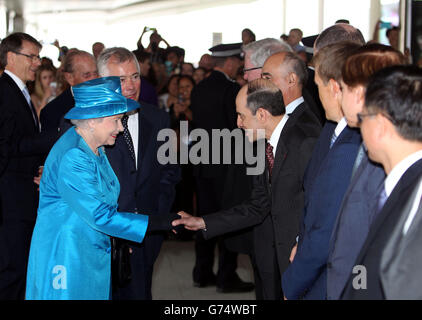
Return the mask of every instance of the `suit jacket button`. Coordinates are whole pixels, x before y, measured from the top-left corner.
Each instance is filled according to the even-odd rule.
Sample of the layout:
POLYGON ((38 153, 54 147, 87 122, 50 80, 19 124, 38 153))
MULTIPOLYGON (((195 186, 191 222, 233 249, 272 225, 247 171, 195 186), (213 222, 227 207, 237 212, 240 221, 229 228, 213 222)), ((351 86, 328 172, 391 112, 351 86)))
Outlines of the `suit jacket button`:
POLYGON ((107 253, 110 253, 111 251, 111 247, 108 247, 106 250, 107 253))
POLYGON ((331 269, 332 267, 332 266, 331 262, 327 262, 327 268, 331 269))

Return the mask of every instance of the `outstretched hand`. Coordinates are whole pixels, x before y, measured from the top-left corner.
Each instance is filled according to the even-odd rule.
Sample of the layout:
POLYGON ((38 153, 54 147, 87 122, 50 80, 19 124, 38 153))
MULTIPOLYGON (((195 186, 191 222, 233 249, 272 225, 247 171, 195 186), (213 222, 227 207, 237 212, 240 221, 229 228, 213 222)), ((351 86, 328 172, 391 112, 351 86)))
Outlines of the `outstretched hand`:
POLYGON ((203 218, 199 217, 195 217, 183 211, 178 212, 178 213, 181 217, 182 218, 173 221, 171 225, 175 227, 179 225, 184 225, 185 229, 193 231, 195 231, 206 228, 203 218))

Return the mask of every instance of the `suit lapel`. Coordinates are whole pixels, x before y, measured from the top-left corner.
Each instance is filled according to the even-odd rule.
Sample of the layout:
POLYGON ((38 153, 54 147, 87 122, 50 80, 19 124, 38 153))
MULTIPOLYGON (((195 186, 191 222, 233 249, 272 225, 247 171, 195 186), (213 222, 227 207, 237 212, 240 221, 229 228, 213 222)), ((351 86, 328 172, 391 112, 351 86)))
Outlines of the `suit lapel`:
POLYGON ((394 259, 401 250, 397 249, 403 246, 408 237, 403 238, 403 228, 412 207, 414 199, 417 194, 418 189, 416 187, 412 195, 409 199, 402 211, 401 216, 396 228, 394 230, 383 251, 381 259, 381 272, 384 273, 388 270, 392 263, 396 260, 394 259))
POLYGON ((287 132, 286 134, 287 128, 283 128, 282 132, 281 132, 279 140, 278 140, 276 152, 274 160, 274 165, 272 173, 272 181, 276 181, 278 175, 287 156, 287 149, 285 144, 284 141, 288 136, 287 132))
POLYGON ((22 108, 23 113, 27 115, 29 121, 32 125, 34 131, 38 131, 38 129, 34 121, 31 109, 29 109, 33 106, 29 106, 27 101, 23 93, 15 82, 8 74, 4 72, 2 76, 9 84, 12 88, 12 89, 16 91, 16 95, 15 96, 19 97, 20 101, 20 104, 22 108))
POLYGON ((422 160, 419 160, 408 169, 401 178, 386 201, 384 206, 379 213, 373 223, 370 227, 369 233, 358 258, 356 261, 360 262, 363 260, 367 250, 370 245, 376 237, 378 232, 382 227, 384 223, 388 218, 391 214, 400 209, 403 204, 400 200, 404 194, 409 194, 409 186, 412 186, 415 182, 415 180, 419 178, 422 171, 422 160))

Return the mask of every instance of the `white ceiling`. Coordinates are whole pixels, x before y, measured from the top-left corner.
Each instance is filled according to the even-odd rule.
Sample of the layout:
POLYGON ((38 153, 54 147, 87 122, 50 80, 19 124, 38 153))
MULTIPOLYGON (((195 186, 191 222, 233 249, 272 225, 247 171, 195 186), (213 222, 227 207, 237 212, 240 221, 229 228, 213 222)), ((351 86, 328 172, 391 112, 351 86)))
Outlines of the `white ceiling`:
POLYGON ((142 9, 142 11, 151 13, 187 10, 218 6, 223 4, 244 3, 251 2, 254 0, 0 0, 0 3, 5 2, 8 9, 12 9, 24 16, 33 15, 37 15, 66 12, 71 13, 95 11, 102 11, 106 13, 113 14, 120 12, 127 12, 131 10, 137 10, 142 9))

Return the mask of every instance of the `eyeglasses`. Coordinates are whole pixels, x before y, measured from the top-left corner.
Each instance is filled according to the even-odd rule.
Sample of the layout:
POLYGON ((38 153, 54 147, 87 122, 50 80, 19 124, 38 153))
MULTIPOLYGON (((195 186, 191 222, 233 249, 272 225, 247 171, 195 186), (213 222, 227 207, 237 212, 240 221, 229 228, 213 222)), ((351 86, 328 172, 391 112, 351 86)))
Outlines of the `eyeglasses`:
POLYGON ((258 69, 262 69, 262 67, 252 67, 254 68, 243 69, 243 73, 245 73, 249 71, 257 70, 258 69))
POLYGON ((360 124, 358 125, 362 124, 363 120, 363 118, 369 116, 373 116, 377 114, 375 113, 369 113, 365 114, 361 113, 357 113, 358 124, 360 124))
POLYGON ((31 55, 33 54, 30 55, 15 51, 11 51, 14 53, 18 55, 21 55, 26 57, 32 60, 32 62, 36 62, 41 61, 41 59, 39 55, 38 56, 36 55, 31 55))
MULTIPOLYGON (((369 113, 365 114, 361 113, 358 113, 357 116, 358 121, 358 125, 361 125, 364 117, 370 116, 374 116, 380 113, 369 113)), ((383 113, 380 114, 390 121, 395 125, 397 125, 398 124, 396 120, 393 119, 389 116, 383 113)))

